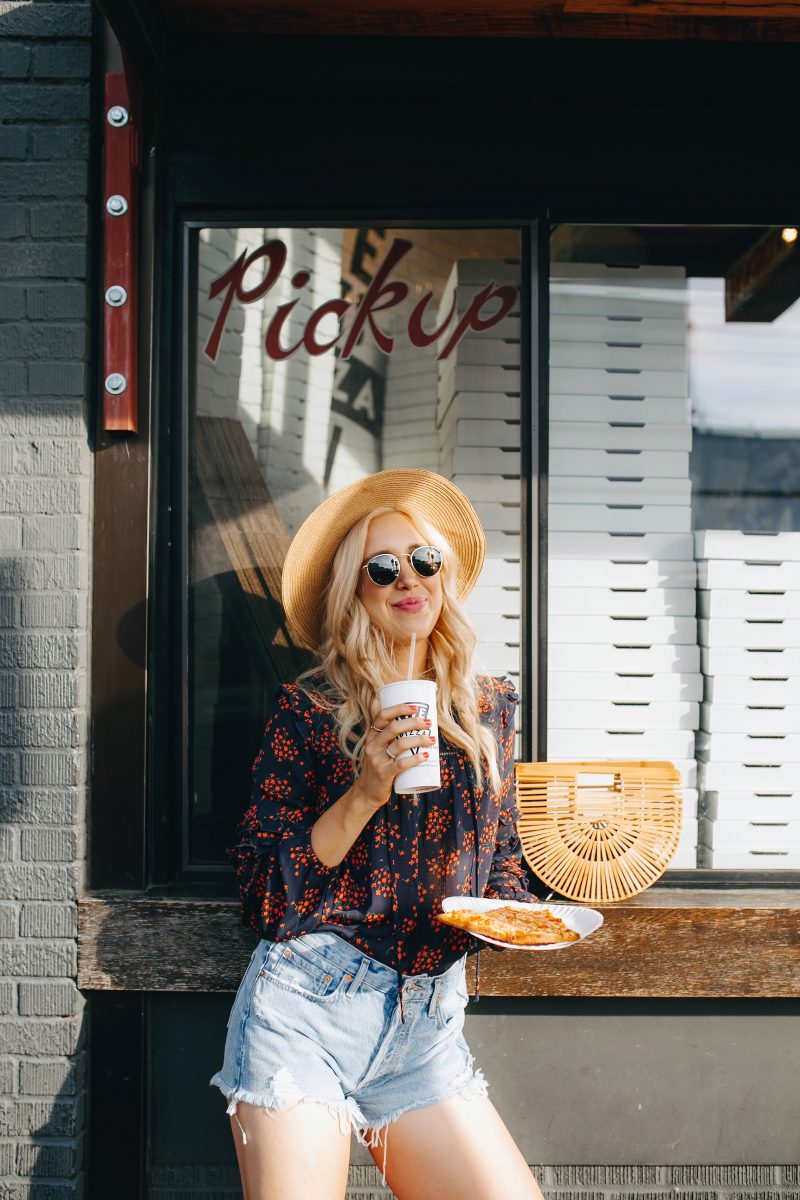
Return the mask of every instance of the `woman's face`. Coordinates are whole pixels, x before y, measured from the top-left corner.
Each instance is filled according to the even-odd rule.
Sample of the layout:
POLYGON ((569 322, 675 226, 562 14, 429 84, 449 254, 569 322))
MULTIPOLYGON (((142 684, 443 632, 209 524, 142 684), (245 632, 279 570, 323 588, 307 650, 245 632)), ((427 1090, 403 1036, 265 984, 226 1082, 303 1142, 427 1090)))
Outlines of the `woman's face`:
POLYGON ((393 583, 381 586, 374 583, 366 570, 361 570, 357 593, 372 623, 380 628, 388 638, 397 643, 408 643, 415 632, 418 640, 428 637, 434 628, 441 612, 443 599, 441 573, 426 579, 416 574, 407 556, 415 549, 428 543, 418 532, 408 518, 399 513, 387 513, 377 517, 370 523, 364 553, 364 561, 379 553, 386 552, 396 555, 400 563, 400 574, 393 583))

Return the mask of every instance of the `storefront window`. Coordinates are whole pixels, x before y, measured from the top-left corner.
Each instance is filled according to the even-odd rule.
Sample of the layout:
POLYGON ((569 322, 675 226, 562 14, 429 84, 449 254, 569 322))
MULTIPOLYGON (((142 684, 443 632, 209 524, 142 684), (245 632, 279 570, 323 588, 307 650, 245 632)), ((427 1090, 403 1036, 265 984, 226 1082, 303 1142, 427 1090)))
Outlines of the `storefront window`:
POLYGON ((548 753, 549 759, 668 759, 678 764, 685 788, 684 832, 673 867, 756 870, 800 868, 800 349, 800 270, 795 229, 560 226, 551 231, 550 346, 548 753))
POLYGON ((187 527, 189 593, 186 635, 188 690, 184 870, 219 865, 234 822, 250 790, 250 766, 279 682, 294 679, 310 660, 286 630, 280 603, 280 573, 289 541, 307 514, 329 493, 369 472, 400 466, 427 468, 454 480, 473 501, 488 535, 488 563, 467 605, 479 636, 479 661, 486 672, 520 677, 520 236, 517 230, 265 228, 206 228, 196 229, 192 242, 195 316, 189 402, 187 527))

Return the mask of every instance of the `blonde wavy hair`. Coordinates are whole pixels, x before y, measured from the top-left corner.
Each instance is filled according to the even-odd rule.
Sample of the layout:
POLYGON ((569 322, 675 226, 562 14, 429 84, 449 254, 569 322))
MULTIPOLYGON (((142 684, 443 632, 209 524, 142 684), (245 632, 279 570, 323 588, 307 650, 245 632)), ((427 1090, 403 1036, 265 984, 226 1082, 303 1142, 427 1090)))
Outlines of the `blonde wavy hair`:
POLYGON ((395 669, 392 643, 370 620, 357 592, 369 525, 379 515, 399 512, 413 524, 423 543, 442 549, 442 611, 429 639, 429 667, 437 684, 438 727, 446 739, 466 753, 480 787, 486 775, 494 791, 500 786, 496 741, 490 730, 479 721, 478 682, 472 663, 477 638, 457 599, 456 556, 442 532, 411 507, 389 506, 374 508, 351 529, 338 547, 325 597, 322 638, 318 650, 320 666, 303 673, 297 681, 315 701, 334 712, 339 731, 339 743, 343 753, 359 767, 368 730, 379 710, 377 689, 392 679, 395 669))

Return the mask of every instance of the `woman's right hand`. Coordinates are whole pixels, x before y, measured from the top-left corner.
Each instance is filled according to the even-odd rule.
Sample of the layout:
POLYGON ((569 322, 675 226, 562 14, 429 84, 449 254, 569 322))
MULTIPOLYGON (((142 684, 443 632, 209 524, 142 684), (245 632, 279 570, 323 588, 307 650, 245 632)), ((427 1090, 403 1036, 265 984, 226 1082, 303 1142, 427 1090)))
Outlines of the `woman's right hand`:
POLYGON ((379 712, 375 718, 365 741, 359 776, 354 786, 367 802, 378 809, 389 800, 394 780, 398 774, 412 765, 407 756, 410 749, 419 748, 421 758, 427 758, 435 740, 430 734, 431 722, 418 716, 417 706, 413 704, 391 706, 379 712))

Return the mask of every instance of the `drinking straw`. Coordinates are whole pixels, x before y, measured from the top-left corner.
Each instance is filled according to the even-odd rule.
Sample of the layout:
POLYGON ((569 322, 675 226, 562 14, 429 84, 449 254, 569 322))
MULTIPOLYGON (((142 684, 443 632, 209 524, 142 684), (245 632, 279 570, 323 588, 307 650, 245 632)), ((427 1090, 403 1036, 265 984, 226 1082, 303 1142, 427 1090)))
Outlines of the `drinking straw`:
POLYGON ((412 633, 410 645, 408 672, 407 678, 410 682, 413 676, 414 657, 416 638, 416 633, 412 633))

